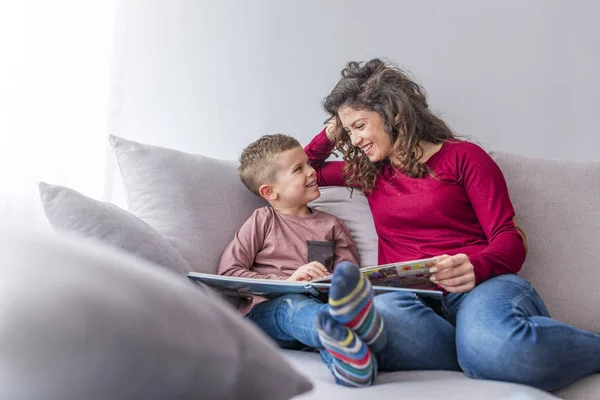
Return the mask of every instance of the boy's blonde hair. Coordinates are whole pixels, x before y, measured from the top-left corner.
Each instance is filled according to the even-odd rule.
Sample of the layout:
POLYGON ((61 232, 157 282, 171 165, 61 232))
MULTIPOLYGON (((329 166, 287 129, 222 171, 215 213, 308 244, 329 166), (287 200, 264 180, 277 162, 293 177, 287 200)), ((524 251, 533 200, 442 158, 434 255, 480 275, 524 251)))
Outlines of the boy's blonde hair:
POLYGON ((261 185, 273 183, 275 179, 276 172, 275 159, 277 155, 283 152, 297 147, 301 147, 300 143, 294 138, 290 136, 282 134, 274 134, 270 135, 265 135, 248 145, 242 152, 240 159, 240 165, 238 169, 238 173, 242 181, 247 188, 256 195, 260 196, 259 189, 261 185))

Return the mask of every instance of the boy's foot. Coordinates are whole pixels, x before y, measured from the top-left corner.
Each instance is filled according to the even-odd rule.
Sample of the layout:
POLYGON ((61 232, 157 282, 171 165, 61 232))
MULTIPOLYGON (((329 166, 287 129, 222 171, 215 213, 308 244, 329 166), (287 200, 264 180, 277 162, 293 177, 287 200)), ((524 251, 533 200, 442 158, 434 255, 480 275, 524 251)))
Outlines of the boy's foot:
POLYGON ((323 311, 316 316, 315 323, 321 343, 331 356, 333 361, 331 368, 335 379, 338 384, 351 387, 363 387, 371 385, 373 383, 376 373, 375 363, 370 350, 360 339, 357 335, 348 328, 334 320, 328 312, 323 311))
POLYGON ((329 296, 330 313, 335 320, 353 330, 376 355, 387 343, 387 337, 384 327, 384 323, 373 304, 374 293, 369 280, 362 275, 356 265, 348 262, 341 262, 334 269, 329 296))

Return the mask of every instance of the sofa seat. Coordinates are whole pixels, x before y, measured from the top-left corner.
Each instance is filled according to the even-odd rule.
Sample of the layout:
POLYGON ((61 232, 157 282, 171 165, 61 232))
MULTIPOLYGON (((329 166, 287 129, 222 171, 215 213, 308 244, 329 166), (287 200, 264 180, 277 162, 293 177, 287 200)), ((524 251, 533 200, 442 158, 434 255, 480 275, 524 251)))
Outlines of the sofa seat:
POLYGON ((319 353, 289 350, 280 350, 283 354, 296 369, 301 372, 311 380, 314 386, 313 390, 305 394, 294 397, 294 399, 303 400, 321 399, 334 400, 374 399, 381 400, 391 399, 448 400, 478 399, 485 400, 505 399, 516 400, 532 400, 559 399, 596 400, 600 399, 600 373, 590 376, 552 394, 530 387, 523 385, 485 380, 479 380, 471 379, 461 372, 441 371, 415 371, 383 372, 379 374, 375 385, 365 389, 358 389, 346 388, 335 384, 332 374, 321 360, 319 353))

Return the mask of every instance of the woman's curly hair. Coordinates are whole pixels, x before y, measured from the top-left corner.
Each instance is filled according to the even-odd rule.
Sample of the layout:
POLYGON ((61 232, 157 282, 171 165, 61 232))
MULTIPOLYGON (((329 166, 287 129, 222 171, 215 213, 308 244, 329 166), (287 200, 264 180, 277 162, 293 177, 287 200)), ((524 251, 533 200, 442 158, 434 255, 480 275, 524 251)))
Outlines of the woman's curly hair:
POLYGON ((345 163, 343 172, 346 183, 349 187, 358 187, 367 194, 371 193, 375 185, 379 165, 370 161, 359 148, 352 145, 350 137, 343 127, 337 111, 344 106, 359 110, 375 111, 382 117, 384 129, 391 138, 392 148, 388 158, 391 165, 411 177, 425 177, 430 171, 426 165, 418 162, 423 154, 421 149, 418 145, 421 140, 437 144, 457 138, 444 121, 435 115, 428 107, 425 91, 404 72, 396 66, 386 63, 379 59, 374 59, 365 63, 349 62, 341 73, 341 78, 328 96, 323 101, 324 109, 336 120, 335 137, 336 149, 342 153, 345 163))

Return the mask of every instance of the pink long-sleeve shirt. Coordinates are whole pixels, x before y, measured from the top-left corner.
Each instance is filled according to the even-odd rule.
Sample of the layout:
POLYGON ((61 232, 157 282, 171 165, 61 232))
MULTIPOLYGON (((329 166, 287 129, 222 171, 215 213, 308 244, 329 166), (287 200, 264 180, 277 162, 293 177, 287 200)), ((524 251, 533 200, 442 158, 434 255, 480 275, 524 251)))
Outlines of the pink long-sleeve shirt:
MULTIPOLYGON (((285 280, 301 266, 313 261, 319 261, 332 272, 335 265, 343 260, 359 264, 358 252, 348 229, 342 220, 330 214, 314 209, 311 214, 303 217, 282 214, 267 206, 257 209, 236 233, 233 239, 223 253, 217 273, 221 275, 250 278, 285 280)), ((242 302, 239 307, 243 314, 247 314, 251 308, 266 299, 256 296, 249 302, 242 302)))
MULTIPOLYGON (((521 268, 526 257, 525 238, 516 224, 515 212, 510 200, 506 183, 501 170, 489 155, 477 145, 468 141, 448 141, 425 163, 434 173, 435 177, 412 178, 393 168, 387 160, 381 163, 373 192, 367 196, 378 235, 379 264, 403 261, 447 254, 465 253, 474 267, 477 282, 480 283, 494 276, 507 273, 517 273, 521 268)), ((317 170, 319 186, 340 186, 345 184, 342 175, 343 161, 326 162, 334 147, 322 130, 305 149, 312 166, 317 170)))

